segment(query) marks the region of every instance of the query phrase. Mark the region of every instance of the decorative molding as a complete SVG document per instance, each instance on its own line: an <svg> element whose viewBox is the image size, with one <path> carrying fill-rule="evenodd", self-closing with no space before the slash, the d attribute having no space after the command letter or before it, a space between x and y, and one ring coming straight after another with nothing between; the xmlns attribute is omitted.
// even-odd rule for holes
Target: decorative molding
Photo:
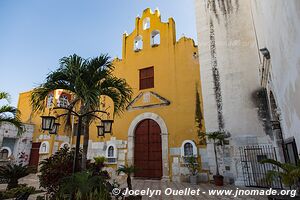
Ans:
<svg viewBox="0 0 300 200"><path fill-rule="evenodd" d="M128 130L128 147L127 160L129 165L134 164L134 137L136 126L143 120L147 119L151 119L158 123L160 127L161 131L162 145L162 162L163 175L162 179L167 180L169 179L169 173L168 144L168 130L165 121L158 115L154 113L149 112L145 112L135 117L133 121L132 121Z"/></svg>
<svg viewBox="0 0 300 200"><path fill-rule="evenodd" d="M148 108L158 107L171 105L170 104L171 102L165 98L156 93L152 91L148 91L150 92L141 92L134 98L132 102L130 102L126 109L129 111L132 110L138 110ZM149 104L141 106L134 106L135 103L142 98L143 95L147 93L150 93L150 96L154 96L155 97L161 101L161 103L151 104Z"/></svg>

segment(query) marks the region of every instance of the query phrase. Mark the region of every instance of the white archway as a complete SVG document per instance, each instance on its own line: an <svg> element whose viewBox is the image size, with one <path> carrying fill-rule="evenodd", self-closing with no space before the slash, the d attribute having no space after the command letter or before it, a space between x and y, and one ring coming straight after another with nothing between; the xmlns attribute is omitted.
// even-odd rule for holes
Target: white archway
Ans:
<svg viewBox="0 0 300 200"><path fill-rule="evenodd" d="M128 130L128 147L127 160L129 165L134 164L134 136L136 127L138 123L146 119L151 119L155 121L160 127L161 131L162 151L162 163L163 175L162 179L169 179L169 171L168 150L168 132L167 127L163 119L158 115L154 113L148 112L141 114L134 118L134 120L132 121Z"/></svg>

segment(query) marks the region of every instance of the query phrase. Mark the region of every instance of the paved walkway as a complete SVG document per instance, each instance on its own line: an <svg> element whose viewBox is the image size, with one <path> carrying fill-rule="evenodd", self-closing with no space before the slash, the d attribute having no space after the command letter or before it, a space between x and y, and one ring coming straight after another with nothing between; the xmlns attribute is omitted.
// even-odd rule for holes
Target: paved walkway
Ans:
<svg viewBox="0 0 300 200"><path fill-rule="evenodd" d="M209 190L214 190L212 189L221 190L231 190L235 191L231 194L234 194L236 190L236 186L229 185L221 187L217 187L212 184L205 184L193 185L188 183L168 182L149 180L133 180L133 189L146 190L149 188L152 190L156 190L161 191L161 195L154 195L150 199L149 195L143 196L143 200L147 199L168 200L189 200L200 199L204 200L221 199L227 200L231 199L240 200L267 200L267 197L257 196L241 196L234 198L234 195L228 196L211 196L208 194ZM192 194L190 190L195 190L196 193L199 188L199 195L176 195L175 193L182 192L188 194L188 193ZM172 191L174 192L175 195L169 195L167 194ZM251 189L249 188L238 188L241 189Z"/></svg>
<svg viewBox="0 0 300 200"><path fill-rule="evenodd" d="M217 199L228 200L232 199L239 200L245 199L248 200L267 200L267 198L263 196L239 196L235 198L233 195L229 196L221 195L223 196L217 196L209 195L209 190L233 190L232 194L234 194L236 190L236 186L229 185L221 187L217 187L212 184L206 184L192 185L188 183L169 182L154 180L133 180L133 190L145 190L145 194L148 188L148 195L143 195L143 200L151 199L152 200L193 200L197 199L210 200ZM38 189L39 189L39 182L37 176L32 174L24 178L19 181L21 183L25 183ZM168 192L172 192L176 193L181 192L188 194L191 190L195 190L196 193L199 188L198 195L168 195L167 196ZM42 194L36 194L30 196L29 200L35 200L37 196ZM3 184L0 184L0 190L5 189L7 185ZM150 198L150 190L158 195L154 195ZM125 179L121 186L125 187L126 183ZM252 188L238 188L241 189L254 189Z"/></svg>

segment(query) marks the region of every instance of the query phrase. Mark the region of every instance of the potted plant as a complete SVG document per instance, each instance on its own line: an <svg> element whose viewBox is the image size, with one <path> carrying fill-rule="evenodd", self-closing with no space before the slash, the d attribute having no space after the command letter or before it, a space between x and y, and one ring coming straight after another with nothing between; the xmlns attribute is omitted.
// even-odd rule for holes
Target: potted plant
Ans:
<svg viewBox="0 0 300 200"><path fill-rule="evenodd" d="M265 164L271 164L276 166L281 169L279 170L269 170L266 177L269 182L271 182L276 178L280 178L283 184L291 189L295 189L297 192L298 197L300 193L300 162L296 163L298 164L286 163L282 163L272 159L266 159L261 161L260 162L260 163Z"/></svg>
<svg viewBox="0 0 300 200"><path fill-rule="evenodd" d="M225 139L230 137L230 135L228 132L220 131L215 131L217 132L213 132L206 134L208 139L209 140L213 142L214 151L215 157L216 169L216 173L213 177L215 185L218 186L223 186L224 184L224 178L219 172L219 166L218 162L217 151L216 150L217 146L221 146L224 145L224 141Z"/></svg>
<svg viewBox="0 0 300 200"><path fill-rule="evenodd" d="M127 186L129 190L132 190L132 185L131 178L132 174L136 171L136 168L132 165L129 166L125 165L121 165L117 170L117 174L123 173L127 175ZM131 196L125 197L125 200L127 199L128 200L141 200L142 198L142 196L140 195L135 196L129 195Z"/></svg>
<svg viewBox="0 0 300 200"><path fill-rule="evenodd" d="M198 182L198 162L196 157L192 156L188 157L187 158L187 166L191 174L189 177L191 185L192 184L197 184Z"/></svg>

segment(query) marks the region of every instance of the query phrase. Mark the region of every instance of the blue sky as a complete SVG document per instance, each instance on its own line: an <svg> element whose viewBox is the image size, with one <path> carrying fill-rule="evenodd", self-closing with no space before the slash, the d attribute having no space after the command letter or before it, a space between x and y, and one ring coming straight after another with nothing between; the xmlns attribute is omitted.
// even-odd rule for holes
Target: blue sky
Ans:
<svg viewBox="0 0 300 200"><path fill-rule="evenodd" d="M136 15L141 15L143 10L149 6L152 10L159 8L163 21L167 21L168 17L173 17L176 23L177 39L183 35L193 38L196 42L196 29L194 7L194 0L86 0L28 0L24 1L12 0L0 0L0 91L5 91L10 93L12 97L12 104L16 106L19 92L27 91L43 82L47 74L58 67L58 60L63 57L75 53L83 57L91 57L99 55L101 53L107 53L112 57L121 57L122 39L122 35L126 30L129 34L133 29Z"/></svg>

